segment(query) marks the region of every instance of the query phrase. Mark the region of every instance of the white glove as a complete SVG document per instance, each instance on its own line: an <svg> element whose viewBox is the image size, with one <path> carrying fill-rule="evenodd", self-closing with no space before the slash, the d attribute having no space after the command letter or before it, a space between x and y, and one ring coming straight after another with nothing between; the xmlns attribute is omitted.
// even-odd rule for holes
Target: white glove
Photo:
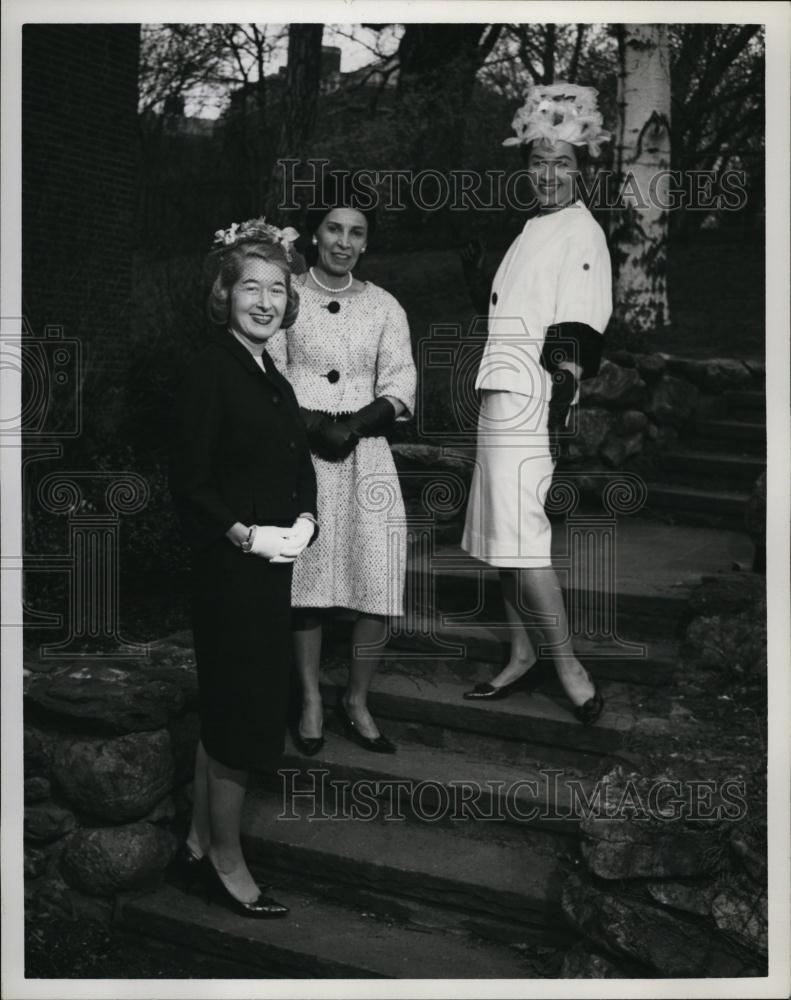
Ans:
<svg viewBox="0 0 791 1000"><path fill-rule="evenodd" d="M301 516L297 518L289 532L289 538L282 550L281 555L295 558L303 552L312 538L315 530L315 525L310 519Z"/></svg>
<svg viewBox="0 0 791 1000"><path fill-rule="evenodd" d="M256 525L252 544L250 549L251 553L270 560L281 555L285 545L290 536L292 529L270 526L264 526Z"/></svg>

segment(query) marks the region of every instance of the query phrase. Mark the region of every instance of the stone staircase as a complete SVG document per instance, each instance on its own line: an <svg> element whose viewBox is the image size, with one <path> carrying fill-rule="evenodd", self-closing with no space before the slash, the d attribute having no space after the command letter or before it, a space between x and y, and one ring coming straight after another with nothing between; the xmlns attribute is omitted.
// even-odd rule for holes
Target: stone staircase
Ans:
<svg viewBox="0 0 791 1000"><path fill-rule="evenodd" d="M743 530L746 506L756 481L766 465L766 395L763 389L753 388L746 390L729 390L718 396L703 397L698 419L685 432L676 446L665 454L660 481L650 483L647 508L660 514L671 515L679 522Z"/></svg>
<svg viewBox="0 0 791 1000"><path fill-rule="evenodd" d="M616 612L616 627L601 635L582 634L576 646L606 697L606 709L595 727L581 727L556 682L530 696L521 692L491 704L463 701L463 690L495 673L506 647L497 575L452 547L440 547L429 565L413 557L408 576L408 617L390 641L369 700L372 711L399 748L394 756L371 754L347 740L333 711L347 675L349 621L340 618L327 636L322 674L327 742L319 755L306 759L289 746L279 774L256 780L248 795L243 828L246 853L259 880L293 909L286 921L253 922L169 885L125 900L118 906L121 927L157 947L199 956L222 976L309 978L535 978L559 976L562 957L574 941L559 907L562 882L577 864L577 828L581 811L599 776L617 759L638 719L667 705L680 627L690 589L700 577L750 555L749 540L735 533L625 519L620 532L615 581L611 586L588 573L565 585L573 625L587 622L585 608L602 607L602 587Z"/></svg>

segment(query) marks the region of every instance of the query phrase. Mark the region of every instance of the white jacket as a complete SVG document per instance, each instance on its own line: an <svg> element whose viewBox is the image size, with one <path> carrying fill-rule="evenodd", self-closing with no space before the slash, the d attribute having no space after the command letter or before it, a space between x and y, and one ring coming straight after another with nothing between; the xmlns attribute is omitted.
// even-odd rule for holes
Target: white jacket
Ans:
<svg viewBox="0 0 791 1000"><path fill-rule="evenodd" d="M494 278L490 299L489 330L475 385L476 389L505 390L536 398L550 399L552 378L539 362L547 328L554 324L569 322L583 323L602 335L612 313L611 270L610 258L603 231L583 203L578 201L566 208L530 219L508 250Z"/></svg>

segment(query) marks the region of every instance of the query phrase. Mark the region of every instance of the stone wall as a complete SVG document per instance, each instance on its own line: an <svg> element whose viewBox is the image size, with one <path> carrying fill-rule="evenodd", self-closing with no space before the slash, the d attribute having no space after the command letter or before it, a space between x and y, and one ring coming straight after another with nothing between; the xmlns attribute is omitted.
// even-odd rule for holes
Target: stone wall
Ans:
<svg viewBox="0 0 791 1000"><path fill-rule="evenodd" d="M708 577L691 594L686 616L686 635L672 689L672 706L659 717L646 710L618 752L620 762L606 766L588 815L581 821L579 864L562 889L562 908L569 925L581 936L564 959L562 975L571 978L765 976L767 967L768 899L766 787L766 723L767 642L765 577L735 570Z"/></svg>
<svg viewBox="0 0 791 1000"><path fill-rule="evenodd" d="M562 975L569 978L588 978L766 976L768 917L765 827L750 821L734 822L727 814L738 809L734 801L716 802L716 794L699 815L683 816L679 803L694 802L700 795L700 783L679 781L670 773L649 776L616 768L604 777L611 804L628 803L623 813L587 816L581 823L581 864L563 886L562 911L580 939L565 957ZM656 810L643 813L638 803L651 802L652 790L660 789Z"/></svg>
<svg viewBox="0 0 791 1000"><path fill-rule="evenodd" d="M619 351L603 361L598 376L582 383L576 429L560 464L560 471L583 473L622 469L635 472L647 479L653 478L661 466L662 452L676 445L680 434L699 416L707 416L717 404L717 399L725 390L763 388L764 371L762 365L729 358L698 360L675 357L660 353L641 354Z"/></svg>
<svg viewBox="0 0 791 1000"><path fill-rule="evenodd" d="M102 916L102 906L109 911L115 894L157 883L175 851L174 820L186 814L198 733L197 688L191 643L186 639L153 643L150 659L135 661L110 660L53 666L53 661L30 656L26 662L24 734L24 824L26 900L70 913L81 907Z"/></svg>

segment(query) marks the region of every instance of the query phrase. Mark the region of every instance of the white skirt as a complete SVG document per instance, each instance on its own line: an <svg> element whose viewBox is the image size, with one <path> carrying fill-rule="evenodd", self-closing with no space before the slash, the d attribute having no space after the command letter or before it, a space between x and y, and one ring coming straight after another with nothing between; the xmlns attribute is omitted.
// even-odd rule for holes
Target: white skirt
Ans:
<svg viewBox="0 0 791 1000"><path fill-rule="evenodd" d="M544 502L552 480L554 462L550 452L547 429L548 401L505 391L485 391L482 396L478 425L477 451L461 545L470 555L493 566L511 568L538 568L551 566L551 526L544 509Z"/></svg>

